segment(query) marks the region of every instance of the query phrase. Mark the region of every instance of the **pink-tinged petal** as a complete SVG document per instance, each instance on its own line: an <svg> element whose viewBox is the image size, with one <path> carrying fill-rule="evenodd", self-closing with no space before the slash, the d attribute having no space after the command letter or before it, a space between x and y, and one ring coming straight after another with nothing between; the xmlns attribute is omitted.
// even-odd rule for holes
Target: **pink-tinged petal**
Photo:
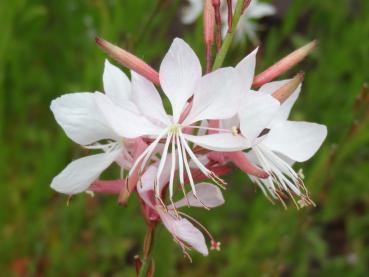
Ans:
<svg viewBox="0 0 369 277"><path fill-rule="evenodd" d="M138 107L142 114L144 114L147 118L152 119L159 121L164 124L168 125L170 122L168 117L164 109L162 101L158 92L155 87L150 81L143 77L137 74L132 71L131 73L132 79L132 85L133 93L132 98L134 102Z"/></svg>
<svg viewBox="0 0 369 277"><path fill-rule="evenodd" d="M91 93L73 93L69 94L66 94L53 100L50 107L58 124L62 127L68 137L79 144L83 145L87 145L103 139L111 139L115 140L119 139L119 135L110 128L102 114L98 112L97 106L94 100L94 95Z"/></svg>
<svg viewBox="0 0 369 277"><path fill-rule="evenodd" d="M79 193L88 189L88 188L111 163L113 163L120 153L121 149L120 149L107 153L103 153L89 156L75 160L69 164L66 168L53 179L51 184L51 188L61 193L69 194L70 195Z"/></svg>
<svg viewBox="0 0 369 277"><path fill-rule="evenodd" d="M249 142L243 137L238 135L234 135L230 133L221 133L217 134L208 135L200 136L196 136L184 134L183 135L186 139L202 147L210 150L217 151L231 152L246 149L250 147Z"/></svg>
<svg viewBox="0 0 369 277"><path fill-rule="evenodd" d="M118 180L97 180L86 190L91 191L96 193L109 194L119 194L125 184L125 181L121 179L116 179Z"/></svg>
<svg viewBox="0 0 369 277"><path fill-rule="evenodd" d="M209 208L213 208L224 204L224 199L221 191L218 186L208 183L200 183L196 185L197 198L194 196L192 191L187 193L187 197L180 200L175 203L175 207L178 208L185 206L187 206L187 199L190 206L195 207L203 207L204 205Z"/></svg>
<svg viewBox="0 0 369 277"><path fill-rule="evenodd" d="M157 207L161 218L164 225L167 229L172 235L180 244L183 243L189 246L197 251L206 257L208 254L208 250L205 239L203 235L189 220L182 218L178 218L174 215L167 213L160 207Z"/></svg>
<svg viewBox="0 0 369 277"><path fill-rule="evenodd" d="M313 156L320 147L327 135L327 130L326 126L314 123L306 122L286 121L274 126L270 131L263 142L263 144L272 150L280 153L296 161L301 162L308 160Z"/></svg>
<svg viewBox="0 0 369 277"><path fill-rule="evenodd" d="M279 110L277 114L273 120L272 125L275 123L287 120L292 109L292 108L300 94L301 90L301 84L286 101L282 103ZM283 86L287 84L290 80L284 80L280 81L277 81L268 83L262 86L258 91L259 92L266 93L272 95L272 94Z"/></svg>
<svg viewBox="0 0 369 277"><path fill-rule="evenodd" d="M107 60L105 60L105 66L103 76L103 81L105 94L115 103L118 105L123 105L130 99L131 95L131 84L128 78L123 71L122 71L117 67L113 65Z"/></svg>
<svg viewBox="0 0 369 277"><path fill-rule="evenodd" d="M128 178L126 183L123 187L119 194L118 203L121 205L126 205L132 192L135 191L140 175L139 167L137 167L133 174ZM140 138L132 141L128 141L127 145L130 149L133 157L132 162L129 169L130 169L132 165L134 160L135 160L144 152L147 147L147 144Z"/></svg>
<svg viewBox="0 0 369 277"><path fill-rule="evenodd" d="M244 152L239 151L237 152L225 153L226 158L227 158L236 165L239 169L248 174L261 178L266 178L269 176L268 173L259 168L252 163L250 161L247 157Z"/></svg>
<svg viewBox="0 0 369 277"><path fill-rule="evenodd" d="M131 111L122 108L112 102L110 98L100 93L95 93L94 95L97 106L112 129L122 137L130 138L134 138L139 137L143 135L155 135L160 133L161 129L142 116L136 114Z"/></svg>
<svg viewBox="0 0 369 277"><path fill-rule="evenodd" d="M280 103L270 95L262 93L248 93L244 95L242 100L239 113L240 123L240 130L243 135L250 143L254 143L254 141L260 134L269 124L277 113L280 107Z"/></svg>
<svg viewBox="0 0 369 277"><path fill-rule="evenodd" d="M173 111L173 117L176 123L179 119L180 115L188 99L193 95L196 82L199 80L202 74L201 65L196 55L189 45L181 39L176 38L162 61L160 68L160 82L164 92L169 99L171 103Z"/></svg>
<svg viewBox="0 0 369 277"><path fill-rule="evenodd" d="M145 172L141 177L139 181L139 185L137 186L137 190L141 198L145 203L151 207L153 207L156 205L155 194L155 186L156 177L158 169L159 161L153 165L151 165L147 168ZM161 191L164 187L169 181L170 175L171 156L168 157L166 161L161 175L158 184Z"/></svg>
<svg viewBox="0 0 369 277"><path fill-rule="evenodd" d="M242 80L236 69L230 67L228 68L222 68L203 76L196 86L195 91L192 108L189 114L182 124L185 125L189 125L195 122L206 119L224 119L229 118L236 114L238 109L243 90L242 87Z"/></svg>
<svg viewBox="0 0 369 277"><path fill-rule="evenodd" d="M258 47L256 49L243 59L236 67L237 70L241 76L244 91L248 92L250 89L254 78L256 62L256 55L258 51Z"/></svg>

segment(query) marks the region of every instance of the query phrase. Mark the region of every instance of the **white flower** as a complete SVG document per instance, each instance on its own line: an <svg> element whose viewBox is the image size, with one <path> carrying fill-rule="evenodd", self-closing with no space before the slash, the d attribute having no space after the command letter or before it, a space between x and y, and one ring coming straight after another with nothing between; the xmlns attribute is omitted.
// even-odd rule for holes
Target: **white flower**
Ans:
<svg viewBox="0 0 369 277"><path fill-rule="evenodd" d="M126 127L127 132L122 132L118 133L112 128L109 125L102 114L95 100L97 96L106 98L115 102L117 106L129 113L132 119L143 124L149 121L138 114L138 110L129 100L131 96L131 83L125 74L106 60L103 78L104 88L106 96L98 92L94 93L85 92L66 94L52 101L50 107L58 124L62 127L69 138L86 148L93 149L100 149L104 151L102 153L78 159L72 162L59 174L52 180L51 187L58 192L69 194L75 194L86 190L110 164L117 160L129 161L130 157L124 142L124 138L133 138L139 135L132 131L130 132L135 123L127 121L123 122ZM102 140L108 140L109 142L105 144L96 143Z"/></svg>
<svg viewBox="0 0 369 277"><path fill-rule="evenodd" d="M300 121L292 121L288 120L289 115L292 108L299 95L301 89L301 85L280 107L277 112L270 116L263 123L270 121L266 124L261 124L260 127L264 126L265 133L256 139L251 151L247 155L251 161L253 161L271 175L266 179L262 179L252 178L260 187L264 186L274 198L278 198L283 201L283 193L287 193L293 199L291 192L300 198L298 206L313 204L309 198L308 193L300 176L293 170L292 166L294 162L303 162L311 158L317 151L325 139L327 134L327 130L326 126L320 124ZM271 94L290 80L278 81L269 83L261 87L257 93ZM241 124L241 131L243 125L242 112L240 112ZM247 129L240 132L247 134Z"/></svg>
<svg viewBox="0 0 369 277"><path fill-rule="evenodd" d="M175 171L178 164L180 182L183 187L184 173L186 171L195 197L196 191L188 161L188 156L203 173L220 185L222 181L203 165L190 148L188 141L192 142L205 148L218 151L235 151L244 148L244 141L238 136L234 136L230 130L225 130L221 134L198 136L187 134L182 130L202 128L194 124L206 119L225 119L231 117L237 112L241 93L241 77L234 68L223 68L202 77L201 65L195 53L183 40L177 38L173 42L160 67L160 82L164 93L168 98L171 104L173 115L168 115L165 110L159 94L153 84L138 74L132 73L132 99L142 113L154 124L150 127L144 122L136 121L130 118L128 113L108 98L101 94L96 97L98 105L113 130L123 137L127 131L138 132L143 136L148 136L154 140L137 160L130 171L130 176L139 166L142 171L162 140L165 141L161 156L156 179L158 181L163 170L168 153L175 153L171 166L171 176L169 186L169 194L171 200L173 195L173 186ZM187 115L183 116L187 106L187 101L193 96L192 107ZM126 121L132 121L132 130L127 130L126 124L121 124ZM156 190L159 198L159 185Z"/></svg>
<svg viewBox="0 0 369 277"><path fill-rule="evenodd" d="M258 44L258 38L256 33L260 28L256 21L261 18L268 16L274 15L276 11L273 5L266 3L261 2L257 0L252 0L249 6L245 11L241 17L238 24L237 29L235 36L235 40L239 42L244 42L247 36L254 44ZM182 15L181 19L184 24L190 24L196 21L197 18L202 14L203 6L203 0L189 0L189 4L182 11ZM222 1L220 11L221 9L222 29L222 34L224 38L228 30L228 26L227 22L228 18L228 14L226 1ZM233 0L233 10L235 7L238 0Z"/></svg>
<svg viewBox="0 0 369 277"><path fill-rule="evenodd" d="M300 93L301 85L282 105L270 95L290 80L272 82L264 85L257 91L250 90L245 93L240 106L238 117L234 117L230 120L222 121L222 127L227 128L238 127L246 142L251 147L251 151L246 154L249 159L253 161L265 171L269 173L270 177L266 179L261 179L250 176L261 188L265 193L265 187L273 197L281 199L280 193L285 192L292 196L291 191L296 195L300 197L302 204L311 204L308 194L300 177L292 168L292 164L296 161L301 162L308 160L315 154L323 142L327 134L327 130L326 126L314 123L291 121L287 120L291 110ZM256 50L237 65L236 69L245 76L254 71Z"/></svg>

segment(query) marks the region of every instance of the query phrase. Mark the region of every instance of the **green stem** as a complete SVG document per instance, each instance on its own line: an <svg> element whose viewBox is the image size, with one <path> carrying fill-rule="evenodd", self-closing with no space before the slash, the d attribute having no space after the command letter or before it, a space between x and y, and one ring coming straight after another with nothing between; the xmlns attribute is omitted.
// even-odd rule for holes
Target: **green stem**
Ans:
<svg viewBox="0 0 369 277"><path fill-rule="evenodd" d="M227 34L223 42L222 46L217 55L214 62L213 67L213 71L221 67L228 52L236 31L238 23L243 11L244 1L245 0L238 0L237 3L233 17L232 22L232 28Z"/></svg>
<svg viewBox="0 0 369 277"><path fill-rule="evenodd" d="M155 241L155 237L156 231L155 233L156 225L155 225L147 227L149 228L147 233L145 237L144 250L144 258L142 262L141 268L138 276L141 277L147 277L148 271L153 261L152 253L153 253L154 246L156 245Z"/></svg>

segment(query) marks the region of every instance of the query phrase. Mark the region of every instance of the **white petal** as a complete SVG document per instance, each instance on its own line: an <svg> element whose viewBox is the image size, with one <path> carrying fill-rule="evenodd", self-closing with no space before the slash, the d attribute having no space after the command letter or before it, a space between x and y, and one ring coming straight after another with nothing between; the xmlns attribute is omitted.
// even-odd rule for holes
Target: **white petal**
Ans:
<svg viewBox="0 0 369 277"><path fill-rule="evenodd" d="M153 84L145 78L138 74L132 71L131 73L132 79L132 85L133 93L132 98L134 102L138 107L142 114L144 114L148 118L157 120L165 124L169 124L170 122L168 117L164 109L162 101L158 92Z"/></svg>
<svg viewBox="0 0 369 277"><path fill-rule="evenodd" d="M105 66L103 76L103 81L105 94L112 100L115 104L120 105L124 104L126 101L130 99L131 93L131 84L126 74L117 67L113 65L107 60L105 60Z"/></svg>
<svg viewBox="0 0 369 277"><path fill-rule="evenodd" d="M148 120L142 116L136 114L113 103L111 99L100 93L95 93L95 100L100 110L104 116L106 120L112 129L121 136L127 138L135 138L144 135L155 135L161 132L161 129L153 124Z"/></svg>
<svg viewBox="0 0 369 277"><path fill-rule="evenodd" d="M161 218L164 225L171 234L178 240L186 244L197 251L206 256L208 255L208 250L205 239L203 235L191 222L186 219L182 218L176 219L175 215L171 215L167 213L159 208L159 213Z"/></svg>
<svg viewBox="0 0 369 277"><path fill-rule="evenodd" d="M278 113L271 124L275 124L279 122L287 120L291 111L292 108L297 99L298 98L301 91L301 84L287 100L283 103L281 105ZM268 93L266 94L271 94L291 80L283 80L281 81L276 81L268 83L262 86L259 90L259 92Z"/></svg>
<svg viewBox="0 0 369 277"><path fill-rule="evenodd" d="M81 145L86 145L104 139L111 139L115 140L119 137L108 125L102 114L98 110L97 106L95 103L93 93L73 93L64 95L53 100L50 107L58 124L62 127L69 138Z"/></svg>
<svg viewBox="0 0 369 277"><path fill-rule="evenodd" d="M215 185L208 183L200 183L196 185L196 188L197 198L195 198L192 191L188 193L187 194L187 198L190 206L195 207L203 207L203 204L209 208L213 208L221 205L224 204L224 199L221 191L219 187ZM186 198L183 198L175 203L175 207L178 208L185 206L187 206L187 202ZM198 200L200 198L201 202Z"/></svg>
<svg viewBox="0 0 369 277"><path fill-rule="evenodd" d="M273 119L273 117L277 114L280 104L278 100L267 94L262 93L258 92L251 92L245 94L242 100L239 113L241 134L242 133L252 144L259 135L268 125Z"/></svg>
<svg viewBox="0 0 369 277"><path fill-rule="evenodd" d="M320 147L324 140L327 134L327 130L326 126L314 123L306 122L286 121L274 126L270 131L263 142L263 144L271 149L280 153L298 162L302 162L312 157Z"/></svg>
<svg viewBox="0 0 369 277"><path fill-rule="evenodd" d="M160 82L164 92L169 99L172 105L174 121L177 122L185 104L188 98L192 96L194 92L194 88L196 83L202 75L201 65L196 55L189 45L181 39L176 38L165 56L161 64L159 73L160 77Z"/></svg>
<svg viewBox="0 0 369 277"><path fill-rule="evenodd" d="M61 193L69 194L70 195L82 192L89 188L93 181L95 181L104 170L120 155L121 149L120 149L107 153L103 153L89 156L75 160L68 165L65 169L54 178L51 184L51 188Z"/></svg>
<svg viewBox="0 0 369 277"><path fill-rule="evenodd" d="M216 134L201 136L195 136L184 134L183 135L186 139L204 148L215 151L219 151L230 152L237 151L249 148L250 146L249 142L243 137L238 135L236 136L230 133L220 133Z"/></svg>
<svg viewBox="0 0 369 277"><path fill-rule="evenodd" d="M220 123L219 127L223 129L230 129L230 130L234 127L239 127L240 122L238 114L237 114L232 117L228 119L221 120Z"/></svg>
<svg viewBox="0 0 369 277"><path fill-rule="evenodd" d="M195 91L192 109L184 121L182 125L188 125L197 121L207 119L224 119L229 118L236 114L238 109L243 90L242 89L242 81L239 74L236 69L230 67L228 68L222 68L208 74L201 78L201 79L196 86Z"/></svg>
<svg viewBox="0 0 369 277"><path fill-rule="evenodd" d="M254 77L256 62L256 56L258 49L257 47L256 49L243 59L236 67L241 76L242 81L243 83L243 87L244 91L248 92L250 90Z"/></svg>

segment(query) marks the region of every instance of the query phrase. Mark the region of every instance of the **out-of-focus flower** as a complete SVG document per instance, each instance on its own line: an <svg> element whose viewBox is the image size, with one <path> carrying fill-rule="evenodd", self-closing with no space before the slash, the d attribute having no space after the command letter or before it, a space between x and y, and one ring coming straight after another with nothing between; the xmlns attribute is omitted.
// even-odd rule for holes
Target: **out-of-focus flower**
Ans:
<svg viewBox="0 0 369 277"><path fill-rule="evenodd" d="M258 38L257 33L260 29L260 27L257 23L257 20L264 17L274 15L276 11L273 5L256 0L252 0L250 4L241 17L236 31L235 40L239 42L243 42L248 37L254 44L258 44ZM196 21L196 20L201 14L203 7L203 0L189 0L188 5L184 7L182 11L182 15L181 19L184 24L190 24ZM223 36L225 36L228 30L228 23L227 25L228 15L226 1L221 1L221 18L223 23L222 32ZM233 8L234 10L237 0L233 0Z"/></svg>

